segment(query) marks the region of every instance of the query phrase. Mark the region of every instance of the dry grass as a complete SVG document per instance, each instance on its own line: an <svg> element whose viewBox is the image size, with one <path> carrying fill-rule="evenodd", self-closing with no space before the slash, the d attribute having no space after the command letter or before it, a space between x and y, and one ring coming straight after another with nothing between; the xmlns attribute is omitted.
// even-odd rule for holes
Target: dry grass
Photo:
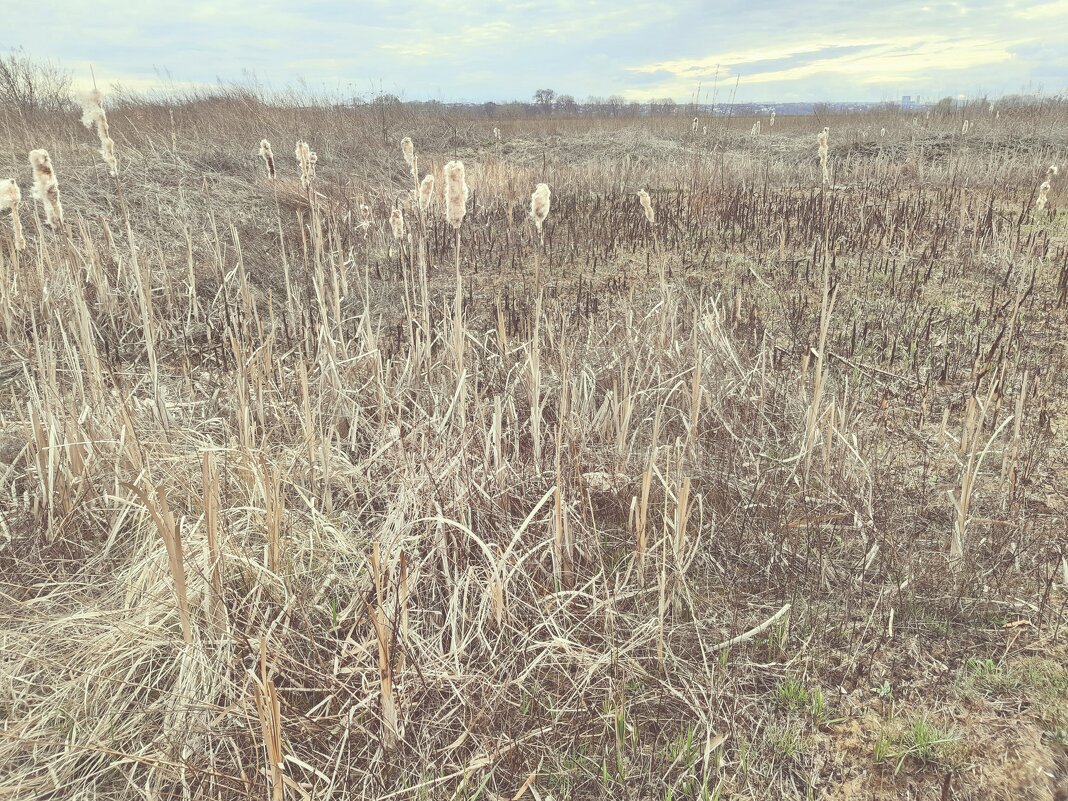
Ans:
<svg viewBox="0 0 1068 801"><path fill-rule="evenodd" d="M959 115L779 119L751 137L753 120L643 121L417 119L333 108L283 109L234 99L163 108L111 105L110 133L123 156L122 186L108 180L77 118L6 119L5 158L25 186L27 151L45 145L62 167L66 223L52 231L25 210L27 250L0 231L0 324L8 357L0 371L0 798L890 798L901 797L1063 799L1068 698L1055 666L1065 655L1066 322L1068 251L1056 183L1036 210L1036 187L1068 141L1064 108L968 112L967 138ZM268 180L255 145L261 137L317 146L285 164ZM552 185L552 214L530 225L531 186ZM825 124L834 128L827 181L811 142ZM389 217L403 208L409 223L396 241Z"/></svg>

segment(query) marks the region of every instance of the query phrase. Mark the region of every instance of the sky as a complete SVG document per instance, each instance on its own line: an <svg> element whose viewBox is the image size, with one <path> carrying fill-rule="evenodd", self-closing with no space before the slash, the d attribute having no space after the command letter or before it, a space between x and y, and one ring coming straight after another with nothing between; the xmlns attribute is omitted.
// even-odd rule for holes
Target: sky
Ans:
<svg viewBox="0 0 1068 801"><path fill-rule="evenodd" d="M826 0L663 0L475 2L468 0L226 0L222 3L187 0L35 0L33 13L15 14L13 0L0 0L0 52L20 47L35 58L51 60L73 71L78 86L87 86L91 64L99 86L118 82L134 90L153 89L165 80L181 86L237 81L250 74L270 90L302 85L347 96L389 92L408 100L473 101L529 99L537 88L548 88L577 97L619 95L636 102L665 97L688 103L700 89L700 101L758 102L899 100L904 94L932 100L948 95L973 97L1028 92L1059 93L1068 88L1068 0L927 2L912 0L833 2Z"/></svg>

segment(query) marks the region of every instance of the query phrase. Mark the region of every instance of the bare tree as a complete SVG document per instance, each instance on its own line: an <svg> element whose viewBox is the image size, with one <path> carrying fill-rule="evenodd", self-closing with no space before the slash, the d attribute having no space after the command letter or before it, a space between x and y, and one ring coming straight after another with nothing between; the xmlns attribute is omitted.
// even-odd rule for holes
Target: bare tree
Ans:
<svg viewBox="0 0 1068 801"><path fill-rule="evenodd" d="M546 113L551 113L553 104L556 94L554 90L550 89L537 89L534 95L535 102L540 109Z"/></svg>
<svg viewBox="0 0 1068 801"><path fill-rule="evenodd" d="M35 111L55 111L67 108L71 103L71 74L51 62L39 62L32 59L21 49L15 49L5 56L0 55L0 106L13 107L24 113Z"/></svg>

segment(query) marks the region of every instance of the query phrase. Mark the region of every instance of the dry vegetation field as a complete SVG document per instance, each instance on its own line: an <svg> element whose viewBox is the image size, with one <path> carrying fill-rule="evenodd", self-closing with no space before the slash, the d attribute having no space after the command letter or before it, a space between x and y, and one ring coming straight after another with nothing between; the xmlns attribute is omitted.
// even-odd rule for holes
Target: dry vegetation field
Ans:
<svg viewBox="0 0 1068 801"><path fill-rule="evenodd" d="M173 104L106 104L118 175L110 175L95 132L71 114L0 114L0 177L17 179L26 247L16 251L10 212L0 220L0 799L1035 799L1068 799L1068 229L1057 175L1039 209L1040 185L1068 151L1068 108L1062 105L768 120L688 119L500 119L391 108L280 108L240 94ZM31 193L30 150L50 152L64 211L52 229ZM470 193L457 234L446 218L443 167L462 160ZM532 191L546 182L552 204L539 234L529 215ZM314 178L302 183L294 146L301 139L317 154ZM427 172L437 178L423 210L413 190ZM273 143L276 179L257 153L262 137ZM829 126L826 182L816 144ZM399 144L414 139L415 179ZM390 213L400 208L405 229L395 238ZM638 201L648 189L653 223Z"/></svg>

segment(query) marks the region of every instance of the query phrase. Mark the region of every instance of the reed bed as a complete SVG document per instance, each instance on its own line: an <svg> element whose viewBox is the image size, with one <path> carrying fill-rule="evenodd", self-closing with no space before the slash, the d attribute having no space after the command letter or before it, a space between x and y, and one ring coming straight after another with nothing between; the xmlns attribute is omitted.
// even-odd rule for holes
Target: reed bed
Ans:
<svg viewBox="0 0 1068 801"><path fill-rule="evenodd" d="M26 249L0 230L0 325L8 358L0 371L0 795L15 798L895 798L907 791L962 798L1053 798L1064 789L1067 715L1065 514L1068 251L1058 185L1046 173L1068 142L1064 115L1024 140L1017 120L974 113L965 138L960 117L835 118L813 154L817 120L725 121L650 123L471 121L462 137L438 119L343 118L330 109L180 107L167 114L121 102L108 108L123 184L102 180L94 143L60 117L14 134L4 147L28 187L27 153L45 144L62 167L66 221L50 211L48 183L22 211ZM297 141L296 160L275 162L267 141Z"/></svg>

